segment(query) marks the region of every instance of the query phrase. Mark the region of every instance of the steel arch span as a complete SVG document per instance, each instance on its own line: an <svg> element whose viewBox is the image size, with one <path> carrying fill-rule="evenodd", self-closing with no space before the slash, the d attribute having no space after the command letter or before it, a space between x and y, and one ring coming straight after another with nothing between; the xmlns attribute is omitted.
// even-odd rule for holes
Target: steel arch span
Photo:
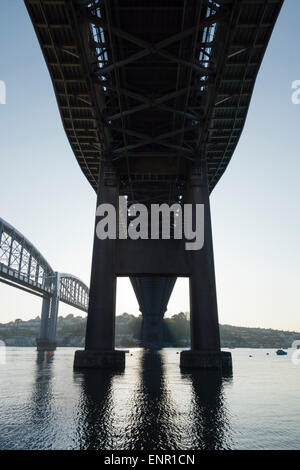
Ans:
<svg viewBox="0 0 300 470"><path fill-rule="evenodd" d="M60 273L59 276L60 280L59 289L60 300L65 303L84 311L87 312L88 306L89 294L89 290L87 286L78 278L71 274L64 273Z"/></svg>
<svg viewBox="0 0 300 470"><path fill-rule="evenodd" d="M87 313L89 297L89 289L81 280L72 274L60 273L55 271L36 247L21 233L4 219L0 218L0 282L7 284L43 298L40 332L39 337L37 340L38 348L54 349L56 338L56 328L58 313L59 301L63 302Z"/></svg>

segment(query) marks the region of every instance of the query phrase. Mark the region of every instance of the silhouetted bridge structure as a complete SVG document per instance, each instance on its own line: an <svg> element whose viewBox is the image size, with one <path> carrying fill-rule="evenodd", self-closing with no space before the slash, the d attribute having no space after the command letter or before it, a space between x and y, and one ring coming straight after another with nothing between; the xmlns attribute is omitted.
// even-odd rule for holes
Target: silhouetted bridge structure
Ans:
<svg viewBox="0 0 300 470"><path fill-rule="evenodd" d="M118 208L118 195L126 195L128 203L143 204L149 207L153 204L205 204L205 244L202 250L186 252L183 240L99 240L95 235L85 349L76 353L75 367L118 367L124 365L124 354L114 350L114 327L116 284L116 276L130 276L144 319L144 343L151 345L159 342L162 319L177 276L185 276L190 278L191 350L181 354L181 365L191 367L228 367L231 363L230 353L221 353L220 346L209 200L209 195L226 169L235 149L244 126L257 75L282 4L282 0L114 0L67 1L59 0L24 0L48 67L65 131L80 167L97 194L97 204L110 203Z"/></svg>
<svg viewBox="0 0 300 470"><path fill-rule="evenodd" d="M38 250L27 238L11 225L0 217L0 281L11 286L43 298L41 316L41 322L39 338L37 340L37 345L38 349L52 350L56 348L56 330L58 314L59 301L63 302L71 306L87 312L89 291L87 287L81 280L70 274L55 272L47 261Z"/></svg>

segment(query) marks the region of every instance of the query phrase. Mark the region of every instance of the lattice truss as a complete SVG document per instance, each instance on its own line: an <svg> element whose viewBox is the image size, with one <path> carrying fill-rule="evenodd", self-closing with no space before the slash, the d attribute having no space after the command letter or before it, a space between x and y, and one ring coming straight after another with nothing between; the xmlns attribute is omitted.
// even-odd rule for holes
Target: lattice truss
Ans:
<svg viewBox="0 0 300 470"><path fill-rule="evenodd" d="M38 291L53 295L57 293L61 301L87 312L89 296L89 289L81 280L70 274L58 274L59 284L57 290L56 283L57 275L46 260L27 238L26 238L12 226L0 218L0 276L14 282L14 285L19 283L33 290L38 289Z"/></svg>
<svg viewBox="0 0 300 470"><path fill-rule="evenodd" d="M54 279L54 272L48 263L35 247L21 234L11 226L0 219L0 264L2 268L7 268L13 271L13 274L21 275L24 280L30 281L42 288L49 289Z"/></svg>
<svg viewBox="0 0 300 470"><path fill-rule="evenodd" d="M211 192L226 169L236 147L244 126L257 75L283 1L281 0L103 0L24 0L42 49L51 77L65 131L80 166L95 191L98 185L99 169L113 168L120 180L120 193L128 197L128 202L159 203L179 203L184 192L189 173L199 166L200 160L207 159L209 187Z"/></svg>
<svg viewBox="0 0 300 470"><path fill-rule="evenodd" d="M112 25L113 13L104 1L95 0L91 2L78 2L86 8L81 12L90 23L90 46L93 50L92 75L100 84L104 98L103 126L109 127L113 139L112 154L112 161L125 160L128 174L121 178L124 190L132 201L152 201L153 182L155 186L155 198L159 201L179 202L183 184L180 178L184 159L190 162L194 161L200 149L200 129L204 126L205 111L208 101L208 84L216 73L216 65L211 52L215 37L217 22L228 15L228 9L219 3L211 0L198 3L195 13L197 20L193 26L183 24L181 31L165 39L151 43ZM136 174L130 169L132 159L140 157L171 159L177 171L172 175L163 174L157 175ZM158 66L162 75L177 72L174 89L170 90L162 80L155 93L152 87L149 93L141 93L141 89L146 90L147 69L152 75L152 79L155 83ZM134 87L131 77L136 69L141 80L141 72L145 73L144 82L140 80L139 86ZM102 129L102 148L106 149L109 145L105 140L105 133ZM186 54L186 49L190 49L190 53ZM148 128L148 133L143 131ZM161 189L157 192L159 185Z"/></svg>
<svg viewBox="0 0 300 470"><path fill-rule="evenodd" d="M75 305L84 310L87 310L88 306L89 296L89 291L86 285L81 281L75 277L68 275L60 274L60 283L59 296L61 300L69 304Z"/></svg>

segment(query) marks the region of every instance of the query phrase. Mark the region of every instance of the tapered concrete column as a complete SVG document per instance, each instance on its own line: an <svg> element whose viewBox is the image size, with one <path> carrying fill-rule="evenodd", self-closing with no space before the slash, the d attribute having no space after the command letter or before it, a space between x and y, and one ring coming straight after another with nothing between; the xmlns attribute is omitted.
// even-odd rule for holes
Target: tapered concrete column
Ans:
<svg viewBox="0 0 300 470"><path fill-rule="evenodd" d="M199 168L191 174L188 184L185 202L193 205L200 204L204 204L204 245L202 249L195 251L191 251L191 269L192 273L190 277L190 317L191 339L191 351L186 351L181 354L181 366L193 368L221 368L224 361L224 369L228 360L228 354L221 353L220 348L220 341L218 315L214 263L213 246L211 220L209 194L207 171L207 165L204 159Z"/></svg>
<svg viewBox="0 0 300 470"><path fill-rule="evenodd" d="M166 310L174 286L176 281L176 277L148 276L142 276L140 277L131 277L130 279L132 284L143 316L141 337L143 346L156 349L163 345L163 317ZM157 256L157 254L153 252L153 257Z"/></svg>
<svg viewBox="0 0 300 470"><path fill-rule="evenodd" d="M97 225L102 217L96 216L90 289L86 336L85 351L76 351L74 363L74 368L117 368L124 367L125 363L125 353L114 350L115 344L115 317L116 295L115 252L116 240L109 238L102 240L98 238L96 231ZM118 201L119 191L117 178L112 168L102 168L100 172L97 200L97 208L102 204L109 204L113 206L118 214Z"/></svg>
<svg viewBox="0 0 300 470"><path fill-rule="evenodd" d="M163 317L157 316L147 317L143 316L142 323L142 330L141 334L142 340L142 345L147 348L154 349L161 348L163 345Z"/></svg>

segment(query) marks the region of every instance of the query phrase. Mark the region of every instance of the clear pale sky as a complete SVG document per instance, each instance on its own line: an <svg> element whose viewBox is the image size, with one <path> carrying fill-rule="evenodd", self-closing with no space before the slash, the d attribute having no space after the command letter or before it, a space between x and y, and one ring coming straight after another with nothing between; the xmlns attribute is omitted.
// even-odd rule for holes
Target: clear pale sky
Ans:
<svg viewBox="0 0 300 470"><path fill-rule="evenodd" d="M291 103L291 85L294 80L300 80L299 29L300 0L286 0L274 32L257 81L245 128L231 163L212 194L211 202L220 323L300 331L300 160L299 156L300 132L300 107ZM7 105L0 105L0 176L0 216L12 224L36 245L55 270L73 273L89 284L95 205L95 194L83 175L73 155L62 126L50 78L32 26L22 0L0 0L0 79L7 83ZM40 314L41 299L0 283L0 323L20 318L28 319ZM117 311L138 314L138 307L129 280L118 280ZM188 281L181 279L177 283L168 307L167 315L189 310ZM61 303L59 315L83 313Z"/></svg>

